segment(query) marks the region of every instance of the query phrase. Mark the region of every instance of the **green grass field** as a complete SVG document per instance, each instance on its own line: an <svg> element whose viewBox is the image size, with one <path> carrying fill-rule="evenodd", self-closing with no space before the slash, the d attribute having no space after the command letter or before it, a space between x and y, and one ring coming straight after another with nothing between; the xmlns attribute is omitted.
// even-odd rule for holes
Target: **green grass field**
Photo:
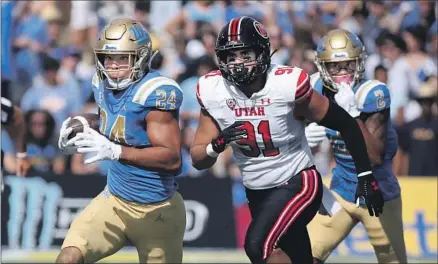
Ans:
<svg viewBox="0 0 438 264"><path fill-rule="evenodd" d="M184 251L183 263L250 263L243 251L237 250L188 249ZM2 263L54 263L58 250L39 251L29 252L7 250L2 250ZM100 263L138 263L138 258L135 250L127 249L119 252L99 262ZM340 257L331 257L326 263L376 263L375 258L363 258L352 256L344 256ZM437 259L411 259L409 263L437 263Z"/></svg>

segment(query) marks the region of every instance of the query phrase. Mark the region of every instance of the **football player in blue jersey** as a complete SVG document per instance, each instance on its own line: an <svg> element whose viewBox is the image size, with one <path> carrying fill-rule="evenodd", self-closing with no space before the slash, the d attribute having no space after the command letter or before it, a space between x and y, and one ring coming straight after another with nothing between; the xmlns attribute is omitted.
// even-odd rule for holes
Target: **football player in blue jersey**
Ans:
<svg viewBox="0 0 438 264"><path fill-rule="evenodd" d="M95 100L99 108L100 120L100 133L90 128L85 128L83 133L78 133L73 139L67 140L72 128L67 128L68 119L63 123L60 134L59 147L66 152L89 153L93 155L85 164L107 159L109 164L107 186L79 215L73 222L66 236L60 253L57 258L57 263L93 263L116 252L129 240L137 249L140 262L175 263L182 263L182 246L185 227L185 209L183 199L177 191L175 177L181 169L181 141L178 120L179 110L183 97L182 91L176 82L149 69L149 63L151 59L151 39L147 31L139 22L129 19L115 19L103 29L94 48L97 72L92 81Z"/></svg>
<svg viewBox="0 0 438 264"><path fill-rule="evenodd" d="M335 248L350 232L359 221L364 225L376 255L379 263L407 263L403 232L402 209L400 189L398 181L392 170L392 160L397 150L397 136L390 119L390 92L385 84L376 80L367 80L363 78L366 55L364 46L357 36L345 30L335 29L324 36L317 47L315 61L319 72L310 77L314 89L339 105L357 120L364 136L369 157L373 165L373 172L385 199L385 211L377 218L370 215L363 201L355 197L357 178L353 159L348 151L342 138L338 132L312 123L306 129L306 136L310 146L315 147L327 136L331 144L336 163L330 185L331 192L324 193L323 203L329 214L317 214L309 226L309 231L315 263L323 263ZM333 206L333 201L338 202L339 207ZM338 209L330 212L333 207Z"/></svg>

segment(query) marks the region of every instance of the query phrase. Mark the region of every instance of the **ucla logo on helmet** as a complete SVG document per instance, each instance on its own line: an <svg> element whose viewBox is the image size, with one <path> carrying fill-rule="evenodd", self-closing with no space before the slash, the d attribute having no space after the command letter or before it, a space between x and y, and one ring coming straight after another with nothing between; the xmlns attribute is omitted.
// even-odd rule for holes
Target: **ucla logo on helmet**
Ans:
<svg viewBox="0 0 438 264"><path fill-rule="evenodd" d="M269 36L263 25L256 21L254 22L254 26L259 35L266 39L269 37Z"/></svg>
<svg viewBox="0 0 438 264"><path fill-rule="evenodd" d="M128 30L130 30L138 45L142 45L149 41L150 41L149 36L147 32L142 26L138 25L134 25Z"/></svg>
<svg viewBox="0 0 438 264"><path fill-rule="evenodd" d="M103 50L119 50L120 48L121 47L117 44L106 44L103 46Z"/></svg>
<svg viewBox="0 0 438 264"><path fill-rule="evenodd" d="M349 56L347 52L335 52L337 53L333 53L331 57L334 59L346 58L350 57Z"/></svg>
<svg viewBox="0 0 438 264"><path fill-rule="evenodd" d="M351 34L350 32L349 37L352 41L355 47L360 46L362 46L363 45L361 41L357 35L352 33Z"/></svg>

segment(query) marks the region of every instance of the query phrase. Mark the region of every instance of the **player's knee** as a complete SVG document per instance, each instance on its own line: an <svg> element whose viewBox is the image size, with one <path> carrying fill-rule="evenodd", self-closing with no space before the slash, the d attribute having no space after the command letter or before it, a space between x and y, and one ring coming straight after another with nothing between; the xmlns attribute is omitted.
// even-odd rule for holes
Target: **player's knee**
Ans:
<svg viewBox="0 0 438 264"><path fill-rule="evenodd" d="M84 263L84 260L81 252L78 248L74 247L69 247L62 249L58 256L56 260L56 263L61 264L79 264Z"/></svg>
<svg viewBox="0 0 438 264"><path fill-rule="evenodd" d="M251 262L252 263L266 263L263 258L263 242L259 240L255 239L247 238L245 241L244 248L247 255Z"/></svg>

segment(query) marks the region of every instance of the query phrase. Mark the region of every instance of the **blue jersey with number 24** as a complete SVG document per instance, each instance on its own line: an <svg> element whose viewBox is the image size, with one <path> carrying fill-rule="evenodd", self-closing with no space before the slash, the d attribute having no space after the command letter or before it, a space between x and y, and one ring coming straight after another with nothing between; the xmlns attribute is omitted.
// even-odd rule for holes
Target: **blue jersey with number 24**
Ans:
<svg viewBox="0 0 438 264"><path fill-rule="evenodd" d="M104 87L108 85L107 81L101 81L97 75L93 78L93 88L95 100L99 107L100 121L100 132L113 141L123 145L139 148L147 148L152 146L147 135L147 126L145 118L151 110L170 111L179 111L183 98L182 90L176 82L166 77L161 76L157 71L151 71L140 80L124 90L116 93ZM174 176L169 174L149 170L119 161L108 161L109 165L107 183L109 192L126 200L141 203L151 203L163 201L172 196L176 190L177 186Z"/></svg>

